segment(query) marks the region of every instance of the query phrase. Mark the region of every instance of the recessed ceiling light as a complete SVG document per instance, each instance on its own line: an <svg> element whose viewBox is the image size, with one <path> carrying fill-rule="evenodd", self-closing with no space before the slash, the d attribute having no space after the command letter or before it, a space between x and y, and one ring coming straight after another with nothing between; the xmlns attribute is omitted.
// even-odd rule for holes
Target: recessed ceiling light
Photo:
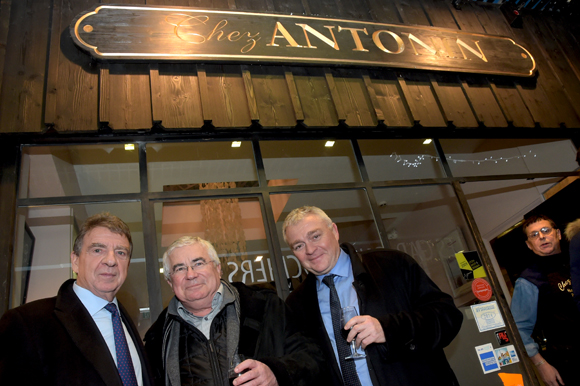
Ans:
<svg viewBox="0 0 580 386"><path fill-rule="evenodd" d="M335 141L328 141L325 143L325 147L333 147L335 143Z"/></svg>
<svg viewBox="0 0 580 386"><path fill-rule="evenodd" d="M261 255L259 256L257 256L255 260L255 262L258 262L262 260L263 258L263 256Z"/></svg>
<svg viewBox="0 0 580 386"><path fill-rule="evenodd" d="M164 272L164 268L160 268L159 270L160 274L163 274Z"/></svg>
<svg viewBox="0 0 580 386"><path fill-rule="evenodd" d="M231 147L240 147L241 145L241 141L233 141L231 145Z"/></svg>
<svg viewBox="0 0 580 386"><path fill-rule="evenodd" d="M124 146L125 150L133 150L135 149L135 145L133 144L125 144Z"/></svg>
<svg viewBox="0 0 580 386"><path fill-rule="evenodd" d="M425 139L423 143L423 144L427 145L425 144L430 144L432 141L432 139Z"/></svg>

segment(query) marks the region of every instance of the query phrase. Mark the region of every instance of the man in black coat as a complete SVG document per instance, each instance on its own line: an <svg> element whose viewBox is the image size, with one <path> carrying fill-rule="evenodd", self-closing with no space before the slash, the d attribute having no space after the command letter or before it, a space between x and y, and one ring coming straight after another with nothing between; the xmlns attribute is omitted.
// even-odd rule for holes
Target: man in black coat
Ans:
<svg viewBox="0 0 580 386"><path fill-rule="evenodd" d="M131 359L131 364L134 384L141 386L153 385L139 334L124 308L117 301L115 295L126 279L132 248L130 231L126 224L118 218L107 213L101 213L88 218L82 226L76 239L71 257L72 270L78 274L76 281L71 279L63 283L56 297L31 302L6 312L0 320L0 385L32 385L124 386L117 365L117 353L112 322L113 313L104 307L119 310Z"/></svg>
<svg viewBox="0 0 580 386"><path fill-rule="evenodd" d="M172 243L163 256L164 274L175 295L166 308L145 336L145 348L152 364L156 384L170 386L187 385L220 386L228 384L228 378L237 386L249 383L254 386L307 386L316 382L322 355L316 345L299 332L289 310L281 299L271 290L254 288L238 283L229 283L221 279L221 265L215 249L209 242L198 237L184 236ZM233 373L229 372L230 362L234 355L243 355L246 359L236 366Z"/></svg>
<svg viewBox="0 0 580 386"><path fill-rule="evenodd" d="M284 238L304 268L310 272L305 280L287 299L287 303L295 314L301 317L301 325L308 335L316 338L326 357L329 375L326 379L328 384L337 385L390 386L457 385L457 380L444 355L443 348L449 344L459 331L463 317L462 313L455 307L451 297L440 290L411 257L399 251L380 249L357 253L350 244L339 245L339 235L337 227L320 208L306 206L292 211L287 217L283 226ZM333 326L332 304L337 295L341 303L335 307L355 306L360 315L347 320L344 330L351 330L346 338L347 342L355 341L359 351L366 353L366 358L353 360L343 360L339 357L340 345L344 344L343 338L334 334L339 328Z"/></svg>

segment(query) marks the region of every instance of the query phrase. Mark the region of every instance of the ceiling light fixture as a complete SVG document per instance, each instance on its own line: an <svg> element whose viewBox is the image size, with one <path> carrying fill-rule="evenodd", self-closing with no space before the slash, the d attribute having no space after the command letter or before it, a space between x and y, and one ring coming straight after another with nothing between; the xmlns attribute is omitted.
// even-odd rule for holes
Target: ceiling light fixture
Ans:
<svg viewBox="0 0 580 386"><path fill-rule="evenodd" d="M133 144L125 144L124 146L125 150L133 150L135 149L135 145Z"/></svg>
<svg viewBox="0 0 580 386"><path fill-rule="evenodd" d="M425 145L430 144L432 141L432 139L425 139L423 143Z"/></svg>
<svg viewBox="0 0 580 386"><path fill-rule="evenodd" d="M255 260L255 262L258 262L262 260L263 258L263 256L261 255L259 256L257 256Z"/></svg>
<svg viewBox="0 0 580 386"><path fill-rule="evenodd" d="M231 145L231 147L241 147L241 141L233 141Z"/></svg>
<svg viewBox="0 0 580 386"><path fill-rule="evenodd" d="M326 141L325 146L326 147L333 147L335 143L335 141Z"/></svg>

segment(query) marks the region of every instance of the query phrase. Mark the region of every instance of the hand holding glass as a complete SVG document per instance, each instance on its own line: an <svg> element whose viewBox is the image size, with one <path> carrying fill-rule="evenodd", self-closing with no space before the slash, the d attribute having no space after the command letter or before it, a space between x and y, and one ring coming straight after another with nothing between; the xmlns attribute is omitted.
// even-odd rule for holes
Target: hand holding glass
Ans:
<svg viewBox="0 0 580 386"><path fill-rule="evenodd" d="M349 320L358 315L357 311L355 307L349 306L351 307L345 307L341 309L341 322L340 320L342 337L346 340L350 331L351 330L345 330L344 327ZM353 339L350 344L351 346L351 355L344 359L355 359L364 358L367 356L364 354L358 353L356 349L356 339Z"/></svg>
<svg viewBox="0 0 580 386"><path fill-rule="evenodd" d="M238 373L237 374L234 370L237 366L245 360L244 356L240 354L234 354L232 358L230 360L230 364L228 372L229 384L232 385L233 380L242 375L243 373L244 372Z"/></svg>

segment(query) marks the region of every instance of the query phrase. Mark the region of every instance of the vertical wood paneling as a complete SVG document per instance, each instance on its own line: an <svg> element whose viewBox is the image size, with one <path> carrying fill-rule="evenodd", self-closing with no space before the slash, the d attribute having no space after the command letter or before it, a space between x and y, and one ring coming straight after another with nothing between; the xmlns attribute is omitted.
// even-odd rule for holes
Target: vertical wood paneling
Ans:
<svg viewBox="0 0 580 386"><path fill-rule="evenodd" d="M545 21L560 49L564 55L569 65L575 73L576 77L580 79L580 43L571 32L564 20L554 19L546 19Z"/></svg>
<svg viewBox="0 0 580 386"><path fill-rule="evenodd" d="M8 35L10 20L10 14L11 4L12 0L4 0L0 2L0 91L2 88L2 83L4 71L4 67L6 55L6 50Z"/></svg>
<svg viewBox="0 0 580 386"><path fill-rule="evenodd" d="M105 62L100 64L99 87L100 87L99 94L99 122L103 123L108 125L110 121L110 105L111 101L110 86L110 77L109 64Z"/></svg>
<svg viewBox="0 0 580 386"><path fill-rule="evenodd" d="M244 82L241 75L239 66L225 66L214 65L206 67L207 75L207 84L210 103L210 108L214 126L219 127L248 127L251 123L245 89Z"/></svg>
<svg viewBox="0 0 580 386"><path fill-rule="evenodd" d="M279 66L251 66L252 78L260 120L260 124L265 127L285 127L295 126L297 121L283 68Z"/></svg>
<svg viewBox="0 0 580 386"><path fill-rule="evenodd" d="M365 127L376 126L378 122L377 117L374 110L372 101L364 81L363 76L359 70L346 70L336 69L334 72L334 80L335 84L345 117L345 123L349 126L354 127L361 126Z"/></svg>
<svg viewBox="0 0 580 386"><path fill-rule="evenodd" d="M395 73L391 71L372 71L369 78L370 86L374 90L382 115L382 119L377 112L377 118L384 121L387 126L404 127L408 127L413 126L414 120L409 107L404 97Z"/></svg>
<svg viewBox="0 0 580 386"><path fill-rule="evenodd" d="M203 121L207 123L211 123L213 119L212 112L211 107L210 109L211 103L209 93L207 77L205 66L199 65L196 66L197 70L199 85L200 98L201 102L203 117Z"/></svg>
<svg viewBox="0 0 580 386"><path fill-rule="evenodd" d="M244 83L244 87L246 92L246 96L248 103L250 118L253 121L259 121L260 118L259 115L254 87L252 82L252 78L249 67L251 66L243 65L241 67L242 76Z"/></svg>
<svg viewBox="0 0 580 386"><path fill-rule="evenodd" d="M159 72L159 63L149 63L150 78L150 82L152 115L152 120L154 124L161 124L164 116L163 112L162 103L162 97L160 85Z"/></svg>
<svg viewBox="0 0 580 386"><path fill-rule="evenodd" d="M437 101L432 90L432 85L427 75L421 74L408 74L406 75L397 77L398 81L411 111L414 123L418 123L425 127L443 127L447 125L443 117Z"/></svg>
<svg viewBox="0 0 580 386"><path fill-rule="evenodd" d="M338 92L334 78L332 74L328 68L324 68L324 75L326 79L328 88L331 96L332 101L334 105L339 122L344 122L346 119L346 115L344 107L341 99Z"/></svg>
<svg viewBox="0 0 580 386"><path fill-rule="evenodd" d="M274 8L275 12L283 13L284 14L305 15L306 13L302 0L272 0L274 4Z"/></svg>
<svg viewBox="0 0 580 386"><path fill-rule="evenodd" d="M147 64L110 64L110 90L112 98L110 117L110 127L116 130L131 129L149 129L153 126L151 111L150 81L149 68Z"/></svg>
<svg viewBox="0 0 580 386"><path fill-rule="evenodd" d="M285 77L287 85L295 115L297 122L304 122L304 112L298 91L295 78L290 68L284 68Z"/></svg>
<svg viewBox="0 0 580 386"><path fill-rule="evenodd" d="M274 5L272 0L235 0L236 8L238 10L254 11L265 12L274 12Z"/></svg>
<svg viewBox="0 0 580 386"><path fill-rule="evenodd" d="M513 31L518 40L527 48L534 58L536 62L538 70L537 81L535 85L531 85L528 80L517 80L518 87L535 120L543 127L557 127L562 123L570 122L575 115L575 112L562 91L561 86L551 71L549 66L541 51L536 45L534 39L531 35L531 31L533 20L528 20L528 16L524 16L524 28L520 29L515 28Z"/></svg>
<svg viewBox="0 0 580 386"><path fill-rule="evenodd" d="M341 17L352 20L373 20L370 12L370 8L367 0L341 0L342 10Z"/></svg>
<svg viewBox="0 0 580 386"><path fill-rule="evenodd" d="M564 53L560 48L555 38L544 22L539 18L528 18L532 27L532 35L542 55L546 60L547 68L554 77L555 87L560 87L574 111L576 113L565 119L565 123L570 127L576 127L580 126L580 122L578 118L580 115L580 81L574 72L574 70L568 63Z"/></svg>
<svg viewBox="0 0 580 386"><path fill-rule="evenodd" d="M98 99L99 87L98 83L99 69L97 64L92 62L90 55L75 46L69 33L69 24L77 14L89 8L94 2L87 0L54 0L55 7L53 14L53 24L51 28L50 56L48 70L45 122L49 124L54 124L57 131L88 131L97 129L99 99Z"/></svg>
<svg viewBox="0 0 580 386"><path fill-rule="evenodd" d="M369 12L373 20L380 23L397 23L402 24L403 22L394 2L389 1L387 2L369 0Z"/></svg>
<svg viewBox="0 0 580 386"><path fill-rule="evenodd" d="M343 11L342 8L342 4L340 0L307 0L308 7L310 12L310 16L316 16L336 18L340 17Z"/></svg>
<svg viewBox="0 0 580 386"><path fill-rule="evenodd" d="M462 87L467 96L478 123L483 124L489 127L506 127L508 124L507 118L504 114L500 105L494 94L489 81L486 78L477 76L461 75Z"/></svg>
<svg viewBox="0 0 580 386"><path fill-rule="evenodd" d="M38 132L44 128L42 116L43 95L47 55L47 47L50 12L50 0L21 0L13 2L10 7L10 19L5 58L2 85L0 96L0 126L4 132Z"/></svg>
<svg viewBox="0 0 580 386"><path fill-rule="evenodd" d="M336 126L338 123L338 118L336 114L336 110L330 94L326 80L322 70L318 68L292 68L292 71L303 110L304 114L304 125L311 127L319 127Z"/></svg>
<svg viewBox="0 0 580 386"><path fill-rule="evenodd" d="M161 98L162 120L163 126L167 128L200 128L204 123L198 77L190 64L159 64L159 86Z"/></svg>
<svg viewBox="0 0 580 386"><path fill-rule="evenodd" d="M444 114L444 118L448 124L451 123L458 127L477 127L478 123L475 118L458 78L453 74L446 74L436 73L429 76L436 95L441 104Z"/></svg>

